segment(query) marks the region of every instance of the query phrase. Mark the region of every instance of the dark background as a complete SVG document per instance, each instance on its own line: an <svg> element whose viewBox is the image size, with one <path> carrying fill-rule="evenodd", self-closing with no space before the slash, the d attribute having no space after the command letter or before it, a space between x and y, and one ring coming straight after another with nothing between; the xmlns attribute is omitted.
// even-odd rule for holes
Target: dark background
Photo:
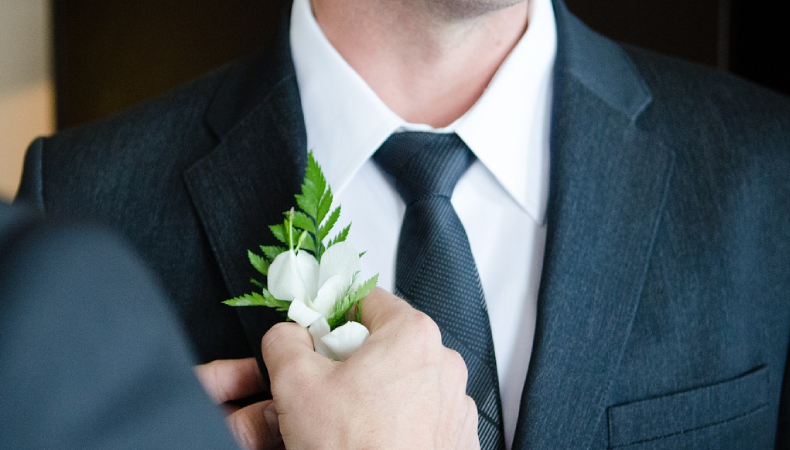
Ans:
<svg viewBox="0 0 790 450"><path fill-rule="evenodd" d="M55 69L58 129L73 126L111 113L168 90L203 73L265 45L270 39L281 14L289 0L54 0ZM790 17L786 0L565 0L569 8L591 27L612 38L733 72L778 91L790 94L790 73L779 68L790 65L790 28L785 24Z"/></svg>

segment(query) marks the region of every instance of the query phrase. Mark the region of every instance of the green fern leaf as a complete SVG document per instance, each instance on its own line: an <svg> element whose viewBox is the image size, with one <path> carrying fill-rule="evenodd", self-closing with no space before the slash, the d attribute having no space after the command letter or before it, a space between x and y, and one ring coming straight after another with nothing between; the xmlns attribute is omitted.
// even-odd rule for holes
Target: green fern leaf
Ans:
<svg viewBox="0 0 790 450"><path fill-rule="evenodd" d="M378 273L357 287L353 294L353 298L355 303L361 301L366 297L376 288L378 280Z"/></svg>
<svg viewBox="0 0 790 450"><path fill-rule="evenodd" d="M310 232L314 231L315 225L314 221L302 211L295 211L293 219L293 223L294 227Z"/></svg>
<svg viewBox="0 0 790 450"><path fill-rule="evenodd" d="M354 293L351 289L355 283L358 276L358 271L354 276L352 282L342 296L340 301L335 304L331 313L327 320L330 326L330 329L334 329L337 327L342 325L347 322L347 315L349 311L356 303L354 299Z"/></svg>
<svg viewBox="0 0 790 450"><path fill-rule="evenodd" d="M287 248L279 246L259 246L260 250L264 253L265 257L271 262L280 254L288 250Z"/></svg>
<svg viewBox="0 0 790 450"><path fill-rule="evenodd" d="M222 302L227 305L236 307L253 306L267 306L267 302L265 298L260 294L256 293L250 293Z"/></svg>
<svg viewBox="0 0 790 450"><path fill-rule="evenodd" d="M332 192L331 187L328 187L319 202L317 210L316 223L321 224L324 220L329 212L333 201L333 196Z"/></svg>
<svg viewBox="0 0 790 450"><path fill-rule="evenodd" d="M315 254L315 247L314 242L312 238L308 238L303 241L303 242L301 246L301 250L305 250L311 252L314 256Z"/></svg>
<svg viewBox="0 0 790 450"><path fill-rule="evenodd" d="M287 312L290 306L291 301L280 300L276 299L266 288L262 288L262 293L266 304L264 305L275 309L281 312Z"/></svg>
<svg viewBox="0 0 790 450"><path fill-rule="evenodd" d="M286 231L286 227L282 224L273 225L269 226L270 231L271 231L275 238L284 244L288 245L288 239Z"/></svg>
<svg viewBox="0 0 790 450"><path fill-rule="evenodd" d="M315 217L317 210L318 204L318 200L313 199L305 195L299 194L295 196L297 204L301 210L309 216Z"/></svg>
<svg viewBox="0 0 790 450"><path fill-rule="evenodd" d="M268 270L270 263L265 258L260 256L256 254L251 251L248 251L248 257L249 261L254 268L259 272L264 275L268 275Z"/></svg>
<svg viewBox="0 0 790 450"><path fill-rule="evenodd" d="M308 157L308 163L306 168L305 179L305 184L311 184L316 195L315 199L317 200L321 198L327 188L327 182L320 166L314 156L313 152L309 152Z"/></svg>
<svg viewBox="0 0 790 450"><path fill-rule="evenodd" d="M319 237L322 242L329 234L331 230L337 222L340 216L341 211L341 207L339 205L330 213L324 225L320 227L319 232Z"/></svg>
<svg viewBox="0 0 790 450"><path fill-rule="evenodd" d="M335 244L342 242L344 242L347 238L350 230L351 224L350 224L344 228L339 232L337 236L331 240L329 242L326 247L328 248Z"/></svg>

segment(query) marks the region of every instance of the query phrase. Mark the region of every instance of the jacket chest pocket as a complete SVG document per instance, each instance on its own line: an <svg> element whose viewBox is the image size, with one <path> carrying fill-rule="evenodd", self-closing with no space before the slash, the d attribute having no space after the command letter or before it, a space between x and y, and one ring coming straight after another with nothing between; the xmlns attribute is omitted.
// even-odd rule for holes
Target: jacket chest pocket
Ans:
<svg viewBox="0 0 790 450"><path fill-rule="evenodd" d="M769 380L768 367L762 366L731 380L655 398L609 407L608 412L609 449L640 450L678 449L752 449L773 448L774 418L770 417L768 396Z"/></svg>

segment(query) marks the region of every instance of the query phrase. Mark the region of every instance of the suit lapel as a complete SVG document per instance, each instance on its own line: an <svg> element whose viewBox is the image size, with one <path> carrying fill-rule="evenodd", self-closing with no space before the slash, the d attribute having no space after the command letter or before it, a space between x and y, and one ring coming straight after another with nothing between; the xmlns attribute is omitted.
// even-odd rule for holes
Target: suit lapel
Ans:
<svg viewBox="0 0 790 450"><path fill-rule="evenodd" d="M262 278L247 262L247 250L276 243L267 226L283 219L281 214L293 205L293 194L298 192L306 163L306 140L299 95L288 44L288 19L281 26L275 45L270 51L245 62L242 70L233 71L220 87L206 116L207 124L221 141L216 148L183 174L195 207L204 227L230 295L235 296L252 291L251 277ZM236 309L251 345L263 369L260 351L261 338L271 325L282 320L281 314L267 308L250 307Z"/></svg>
<svg viewBox="0 0 790 450"><path fill-rule="evenodd" d="M590 448L607 403L607 396L627 340L639 300L674 163L674 154L637 125L637 117L650 105L651 95L622 49L586 28L557 1L555 5L558 29L558 55L556 64L551 137L551 158L548 230L533 352L524 391L514 449Z"/></svg>

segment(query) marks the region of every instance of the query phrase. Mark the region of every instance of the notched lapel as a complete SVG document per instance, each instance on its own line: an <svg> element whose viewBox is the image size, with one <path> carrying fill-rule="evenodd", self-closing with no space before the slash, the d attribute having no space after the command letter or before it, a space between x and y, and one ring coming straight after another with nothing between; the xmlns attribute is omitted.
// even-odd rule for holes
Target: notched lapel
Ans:
<svg viewBox="0 0 790 450"><path fill-rule="evenodd" d="M556 69L551 141L550 197L547 216L548 230L533 351L524 391L514 449L589 448L598 433L597 427L607 404L607 397L626 344L638 305L674 165L674 153L637 126L637 118L650 102L650 94L622 50L585 27L557 2L555 6L558 24L559 50ZM593 67L581 67L593 60L597 61Z"/></svg>
<svg viewBox="0 0 790 450"><path fill-rule="evenodd" d="M306 163L306 141L297 85L294 78L290 77L279 82L263 102L255 108L229 132L213 151L185 172L184 177L195 207L204 227L231 297L252 291L251 277L263 278L251 267L247 259L247 250L257 249L259 245L277 245L267 226L283 221L282 213L293 205L293 195L298 192ZM236 308L250 343L263 369L260 347L261 337L273 324L282 320L281 314L267 308Z"/></svg>
<svg viewBox="0 0 790 450"><path fill-rule="evenodd" d="M219 88L206 115L206 124L220 140L218 146L184 173L184 179L196 210L201 220L229 293L233 297L252 291L254 287L250 282L251 277L262 278L248 263L247 251L257 249L259 245L278 245L267 226L283 221L282 212L293 206L293 196L299 191L306 164L306 136L299 93L289 44L290 14L284 14L273 44L266 52L242 62L228 74ZM263 335L273 324L282 320L281 314L267 308L236 308L251 347L259 362L263 375L268 376L261 357L260 343Z"/></svg>

